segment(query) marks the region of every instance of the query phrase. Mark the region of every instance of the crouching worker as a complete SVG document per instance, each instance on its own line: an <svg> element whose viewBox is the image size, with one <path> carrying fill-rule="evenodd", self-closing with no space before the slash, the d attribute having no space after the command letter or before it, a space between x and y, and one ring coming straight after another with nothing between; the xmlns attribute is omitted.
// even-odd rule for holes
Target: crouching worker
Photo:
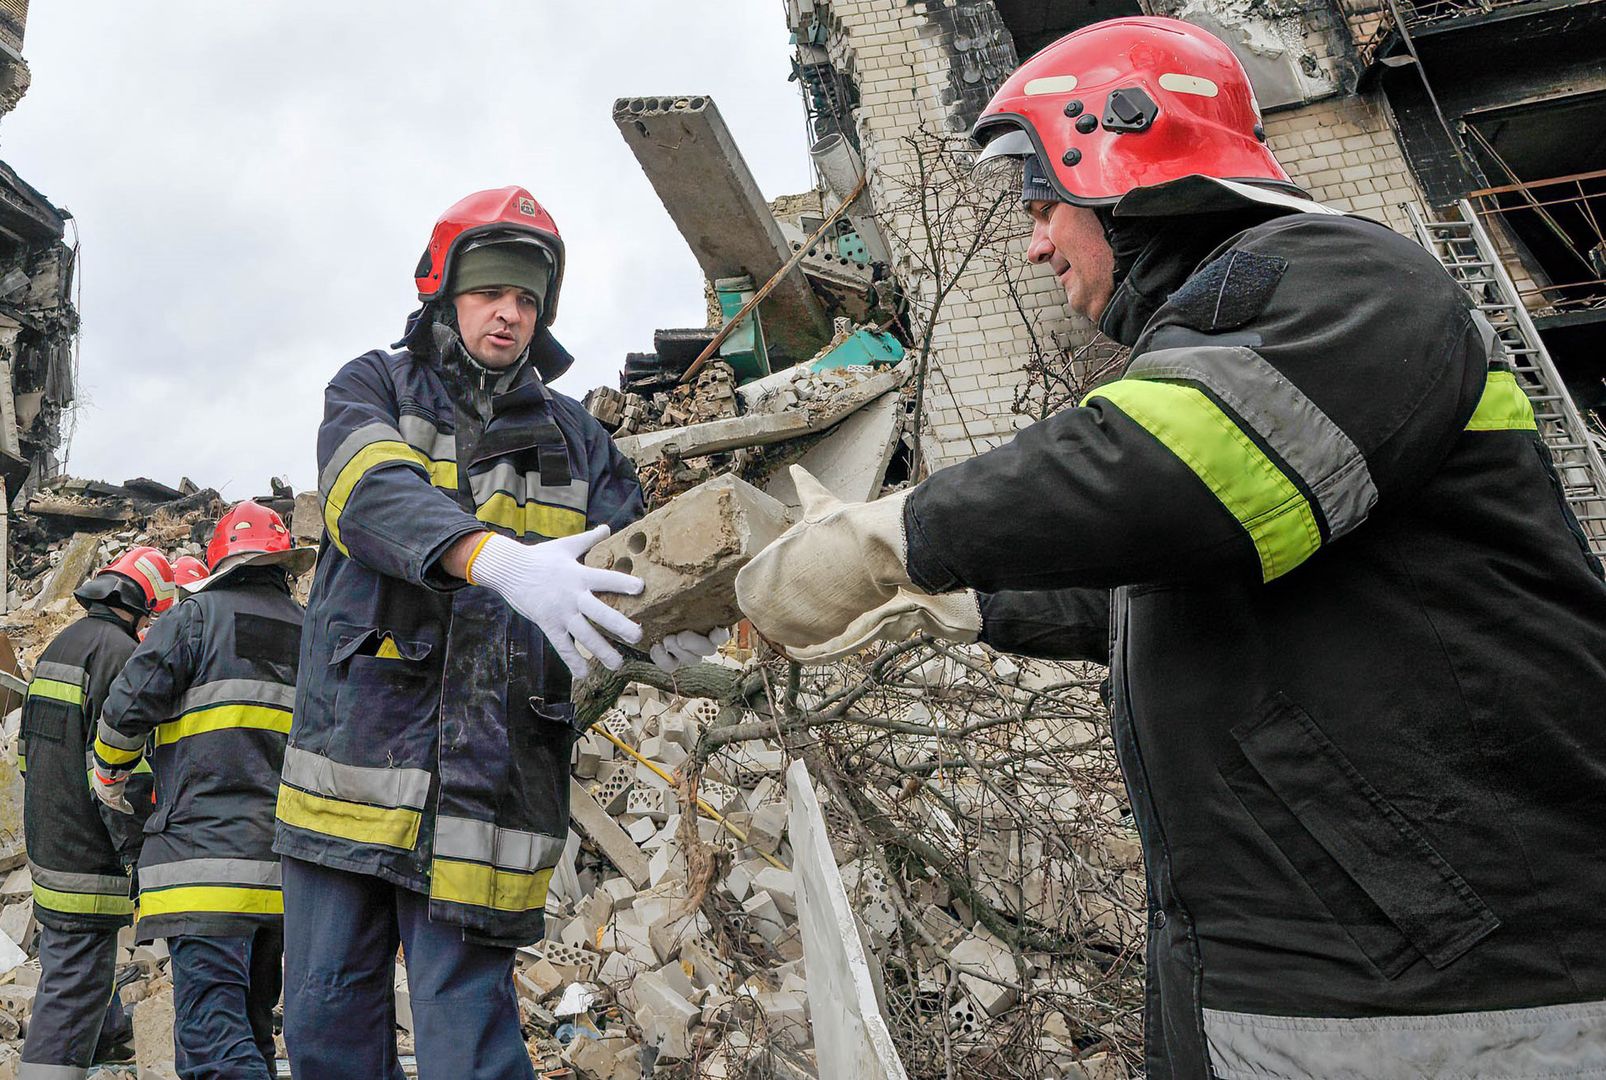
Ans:
<svg viewBox="0 0 1606 1080"><path fill-rule="evenodd" d="M272 851L275 799L290 725L303 612L291 593L290 576L308 570L316 553L294 546L281 518L269 508L244 501L221 519L207 551L211 575L187 586L190 595L153 626L110 691L94 745L96 794L110 807L126 808L125 783L149 745L157 796L139 864L138 940L168 939L174 980L176 1064L183 1080L268 1080L275 1075L272 1012L280 997L283 943L279 861Z"/></svg>
<svg viewBox="0 0 1606 1080"><path fill-rule="evenodd" d="M131 1030L113 993L118 930L130 923L134 908L129 868L137 855L144 815L114 811L99 804L92 795L87 757L108 691L135 648L137 632L174 602L173 573L165 557L151 547L130 550L74 592L87 614L61 632L41 654L24 704L18 757L25 777L24 830L33 887L41 973L18 1076L22 1080L66 1080L86 1077L91 1063L131 1037ZM130 796L149 813L149 770L130 783Z"/></svg>

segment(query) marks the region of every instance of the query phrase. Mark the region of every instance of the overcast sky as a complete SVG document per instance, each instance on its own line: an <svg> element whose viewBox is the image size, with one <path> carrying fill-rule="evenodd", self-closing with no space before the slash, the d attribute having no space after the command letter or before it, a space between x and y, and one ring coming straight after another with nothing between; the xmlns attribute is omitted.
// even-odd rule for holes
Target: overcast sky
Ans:
<svg viewBox="0 0 1606 1080"><path fill-rule="evenodd" d="M810 187L805 124L797 84L787 82L789 49L780 0L454 0L449 4L396 0L278 0L271 2L53 0L32 5L24 46L34 83L18 108L0 122L0 158L75 218L82 245L81 407L68 467L73 474L115 481L142 475L175 484L182 474L236 499L267 492L270 475L287 476L298 491L315 485L314 443L325 384L342 362L395 340L415 302L411 274L437 214L471 190L526 185L553 214L567 243L568 266L556 333L578 360L556 387L578 398L597 383L615 384L625 352L650 349L655 327L703 325L702 275L610 118L614 98L647 94L709 94L715 99L767 197Z"/></svg>

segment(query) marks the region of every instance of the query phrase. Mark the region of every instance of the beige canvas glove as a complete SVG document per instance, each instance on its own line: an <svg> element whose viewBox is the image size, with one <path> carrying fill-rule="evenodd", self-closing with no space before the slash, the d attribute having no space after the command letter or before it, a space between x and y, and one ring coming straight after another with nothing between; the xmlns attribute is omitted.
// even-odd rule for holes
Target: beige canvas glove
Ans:
<svg viewBox="0 0 1606 1080"><path fill-rule="evenodd" d="M906 587L890 601L854 620L843 634L817 645L789 648L790 657L802 663L824 663L850 655L876 641L900 641L919 633L926 633L945 640L971 644L979 638L982 626L978 595L971 589L932 596Z"/></svg>
<svg viewBox="0 0 1606 1080"><path fill-rule="evenodd" d="M872 502L843 504L805 470L795 464L790 468L805 516L741 570L736 579L737 600L741 609L763 636L786 648L819 644L843 634L856 619L892 599L900 587L908 584L902 514L908 491Z"/></svg>

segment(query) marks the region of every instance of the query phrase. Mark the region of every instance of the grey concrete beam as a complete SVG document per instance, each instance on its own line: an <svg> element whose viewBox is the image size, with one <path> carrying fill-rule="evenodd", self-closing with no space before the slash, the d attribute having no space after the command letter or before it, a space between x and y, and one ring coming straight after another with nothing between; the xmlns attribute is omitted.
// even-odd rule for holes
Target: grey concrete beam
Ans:
<svg viewBox="0 0 1606 1080"><path fill-rule="evenodd" d="M619 98L614 104L614 120L708 279L750 275L757 287L776 274L792 252L712 99L701 95ZM793 362L811 358L831 335L830 321L800 270L793 270L759 307L770 351Z"/></svg>

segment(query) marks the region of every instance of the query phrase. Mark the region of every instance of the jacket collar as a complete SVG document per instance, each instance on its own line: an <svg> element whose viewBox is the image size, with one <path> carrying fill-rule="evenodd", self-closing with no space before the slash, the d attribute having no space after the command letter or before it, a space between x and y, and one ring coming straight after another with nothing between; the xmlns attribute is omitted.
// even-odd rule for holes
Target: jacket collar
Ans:
<svg viewBox="0 0 1606 1080"><path fill-rule="evenodd" d="M402 338L393 344L392 348L404 348L418 356L434 362L439 360L438 348L434 339L434 328L438 320L437 313L441 306L438 301L432 301L415 310L407 319ZM542 326L536 333L525 355L542 381L550 383L563 375L573 364L573 357L553 336L547 327Z"/></svg>

